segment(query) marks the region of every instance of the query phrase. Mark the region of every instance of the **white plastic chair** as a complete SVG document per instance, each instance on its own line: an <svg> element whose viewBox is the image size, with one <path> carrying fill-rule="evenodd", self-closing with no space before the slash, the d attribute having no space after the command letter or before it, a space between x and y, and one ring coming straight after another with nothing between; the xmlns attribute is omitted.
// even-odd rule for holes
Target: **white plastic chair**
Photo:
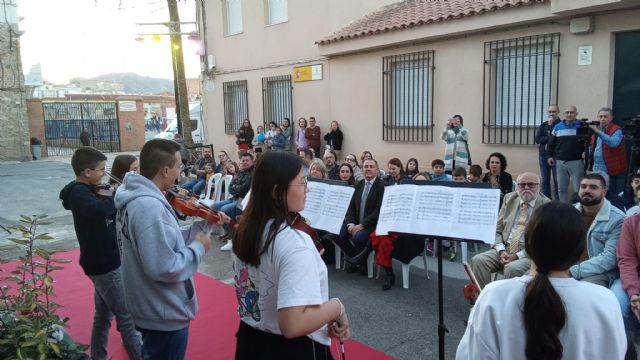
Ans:
<svg viewBox="0 0 640 360"><path fill-rule="evenodd" d="M402 274L403 288L408 290L409 286L409 278L410 264L402 263ZM367 259L368 275L369 278L373 278L373 269L375 256L375 252L372 252ZM425 241L425 248L422 253L417 256L422 255L423 261L424 269L427 275L427 279L430 279L427 262L427 245L428 237ZM380 274L380 268L378 265L377 270L376 278L379 278ZM391 259L397 261L397 259Z"/></svg>
<svg viewBox="0 0 640 360"><path fill-rule="evenodd" d="M230 199L232 196L230 192L230 188L233 177L232 175L225 175L222 179L223 184L224 182L224 197L219 200L220 201Z"/></svg>
<svg viewBox="0 0 640 360"><path fill-rule="evenodd" d="M209 180L207 186L207 191L204 198L199 200L200 203L210 208L217 200L221 191L221 182L222 174L218 173L212 175ZM212 191L214 191L213 199L211 196Z"/></svg>

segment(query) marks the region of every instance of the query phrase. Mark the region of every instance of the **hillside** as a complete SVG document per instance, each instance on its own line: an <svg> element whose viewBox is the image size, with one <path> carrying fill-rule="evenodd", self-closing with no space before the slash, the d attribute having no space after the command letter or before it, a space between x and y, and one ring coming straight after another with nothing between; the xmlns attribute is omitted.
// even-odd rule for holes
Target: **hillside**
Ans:
<svg viewBox="0 0 640 360"><path fill-rule="evenodd" d="M155 94L163 92L168 92L173 93L174 89L173 80L167 79L153 78L132 73L109 73L111 74L106 74L95 77L93 79L101 81L110 81L120 83L124 85L124 91L129 94L145 94L143 95Z"/></svg>

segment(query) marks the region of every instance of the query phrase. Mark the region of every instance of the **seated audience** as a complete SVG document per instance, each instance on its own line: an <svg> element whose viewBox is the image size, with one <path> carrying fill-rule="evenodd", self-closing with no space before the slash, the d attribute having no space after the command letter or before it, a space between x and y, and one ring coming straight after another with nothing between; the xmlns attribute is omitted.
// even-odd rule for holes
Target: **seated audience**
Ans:
<svg viewBox="0 0 640 360"><path fill-rule="evenodd" d="M363 164L363 170L365 179L357 184L348 209L346 214L344 223L338 236L334 236L333 240L342 250L351 261L347 262L346 268L347 272L355 272L360 266L362 271L366 274L366 266L362 266L372 249L369 237L376 227L384 192L384 183L377 175L379 171L377 162L373 159L366 159Z"/></svg>
<svg viewBox="0 0 640 360"><path fill-rule="evenodd" d="M482 175L483 171L481 166L477 164L474 164L469 167L468 181L474 183L481 183L482 181Z"/></svg>
<svg viewBox="0 0 640 360"><path fill-rule="evenodd" d="M640 171L632 174L629 180L629 185L625 187L624 191L619 194L623 202L626 209L630 209L638 204L638 197L636 196L638 187L640 187Z"/></svg>
<svg viewBox="0 0 640 360"><path fill-rule="evenodd" d="M227 163L231 162L231 160L228 155L226 151L223 150L218 153L218 158L219 162L220 163L216 164L215 169L214 168L215 173L223 173Z"/></svg>
<svg viewBox="0 0 640 360"><path fill-rule="evenodd" d="M521 276L530 268L531 261L525 249L525 240L524 235L526 227L534 210L550 201L547 197L540 193L540 180L537 174L526 172L518 176L516 192L510 193L506 196L498 216L495 242L491 249L473 257L470 264L480 286L483 287L490 282L492 273L502 270L506 279Z"/></svg>
<svg viewBox="0 0 640 360"><path fill-rule="evenodd" d="M389 173L384 179L385 185L397 185L409 179L404 173L402 162L397 158L391 158L387 165Z"/></svg>
<svg viewBox="0 0 640 360"><path fill-rule="evenodd" d="M417 159L413 158L410 158L407 162L405 172L406 176L412 179L413 177L419 173L419 167Z"/></svg>
<svg viewBox="0 0 640 360"><path fill-rule="evenodd" d="M202 148L202 153L203 157L197 160L191 171L197 177L188 181L184 184L181 187L197 195L200 195L205 186L206 182L205 183L206 173L204 169L206 164L210 164L215 167L215 161L212 155L212 149L207 146Z"/></svg>
<svg viewBox="0 0 640 360"><path fill-rule="evenodd" d="M612 293L606 289L573 279L568 270L579 258L586 249L585 239L586 225L583 217L570 206L559 202L549 202L534 211L526 231L525 251L531 258L531 271L527 276L492 283L482 290L469 316L465 333L457 348L456 359L624 359L627 345L620 309Z"/></svg>
<svg viewBox="0 0 640 360"><path fill-rule="evenodd" d="M303 169L306 177L309 173L309 168L313 159L313 155L311 150L309 149L299 149L298 152L299 157L302 159L303 163Z"/></svg>
<svg viewBox="0 0 640 360"><path fill-rule="evenodd" d="M627 217L631 217L632 216L640 213L640 205L636 205L632 207L628 209L627 208L626 215ZM635 188L635 196L636 198L640 197L640 186L639 186Z"/></svg>
<svg viewBox="0 0 640 360"><path fill-rule="evenodd" d="M357 158L354 154L350 154L346 156L345 161L347 163L352 167L354 174L355 181L358 182L365 178L364 177L364 176L358 162Z"/></svg>
<svg viewBox="0 0 640 360"><path fill-rule="evenodd" d="M338 180L339 178L339 168L336 162L337 158L336 152L328 148L324 153L323 157L324 163L327 169L327 179Z"/></svg>
<svg viewBox="0 0 640 360"><path fill-rule="evenodd" d="M456 167L452 172L451 177L452 175L452 181L455 182L467 182L467 173L464 167Z"/></svg>
<svg viewBox="0 0 640 360"><path fill-rule="evenodd" d="M486 167L489 171L483 176L482 181L490 184L494 188L499 188L501 192L501 205L504 195L513 191L513 180L511 174L506 171L507 165L507 161L504 155L498 152L494 152L486 159Z"/></svg>
<svg viewBox="0 0 640 360"><path fill-rule="evenodd" d="M322 160L318 158L314 158L311 162L308 175L310 177L325 179L327 179L327 170Z"/></svg>
<svg viewBox="0 0 640 360"><path fill-rule="evenodd" d="M451 176L445 173L444 168L445 165L443 160L439 159L434 159L431 164L433 173L432 180L433 181L443 181L447 182L451 181Z"/></svg>
<svg viewBox="0 0 640 360"><path fill-rule="evenodd" d="M619 277L616 256L616 248L625 214L613 206L605 197L607 191L606 180L599 173L592 173L584 176L580 183L578 195L581 201L574 205L584 217L588 231L587 236L587 246L580 256L577 263L570 268L571 274L574 279L594 283L609 288L613 281Z"/></svg>
<svg viewBox="0 0 640 360"><path fill-rule="evenodd" d="M340 165L339 170L339 180L341 180L347 183L351 186L355 186L355 179L351 165L348 163L344 163Z"/></svg>
<svg viewBox="0 0 640 360"><path fill-rule="evenodd" d="M614 281L611 288L619 301L626 328L632 335L640 329L640 221L640 216L636 215L627 218L623 223L619 240L616 252L620 278Z"/></svg>
<svg viewBox="0 0 640 360"><path fill-rule="evenodd" d="M361 163L363 163L364 166L364 160L369 159L373 159L373 156L371 152L366 150L362 152L360 159Z"/></svg>

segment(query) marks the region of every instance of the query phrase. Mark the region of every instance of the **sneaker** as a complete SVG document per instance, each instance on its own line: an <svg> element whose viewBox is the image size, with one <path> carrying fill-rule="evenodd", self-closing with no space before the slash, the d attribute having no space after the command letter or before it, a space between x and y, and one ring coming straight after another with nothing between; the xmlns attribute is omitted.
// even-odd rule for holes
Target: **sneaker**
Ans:
<svg viewBox="0 0 640 360"><path fill-rule="evenodd" d="M231 251L232 249L232 240L228 240L227 243L220 248L221 251Z"/></svg>

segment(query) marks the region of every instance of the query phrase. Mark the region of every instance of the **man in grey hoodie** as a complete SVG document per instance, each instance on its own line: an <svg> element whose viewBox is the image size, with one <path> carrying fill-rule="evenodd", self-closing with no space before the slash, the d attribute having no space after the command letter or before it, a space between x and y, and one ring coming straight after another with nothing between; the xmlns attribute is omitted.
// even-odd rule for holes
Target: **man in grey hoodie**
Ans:
<svg viewBox="0 0 640 360"><path fill-rule="evenodd" d="M186 351L189 325L196 315L197 305L193 276L205 252L209 250L211 242L208 232L208 223L196 222L189 227L181 229L174 211L162 193L174 185L179 175L181 161L179 145L172 140L152 139L145 144L140 155L140 174L130 173L116 193L115 204L117 209L116 228L122 263L125 301L137 327L143 338L142 354L145 359L183 359Z"/></svg>

